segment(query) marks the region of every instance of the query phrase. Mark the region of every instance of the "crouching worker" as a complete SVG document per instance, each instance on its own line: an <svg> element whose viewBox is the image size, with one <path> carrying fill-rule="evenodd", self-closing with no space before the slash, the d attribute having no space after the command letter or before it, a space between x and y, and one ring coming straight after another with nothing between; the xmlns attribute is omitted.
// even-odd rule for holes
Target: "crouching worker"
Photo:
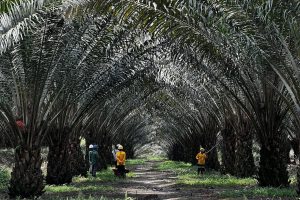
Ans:
<svg viewBox="0 0 300 200"><path fill-rule="evenodd" d="M99 155L97 151L97 146L93 147L95 146L91 145L88 147L90 148L89 155L90 170L90 174L91 173L93 177L96 177L97 164L99 159Z"/></svg>
<svg viewBox="0 0 300 200"><path fill-rule="evenodd" d="M200 152L196 155L196 159L199 161L197 162L198 168L198 176L201 172L201 174L204 174L205 169L205 165L207 157L206 152L205 154L205 150L204 148L200 148Z"/></svg>
<svg viewBox="0 0 300 200"><path fill-rule="evenodd" d="M117 166L117 172L119 176L124 177L126 176L125 165L126 158L126 154L124 150L122 145L120 145L119 144L118 149L120 151L116 152Z"/></svg>

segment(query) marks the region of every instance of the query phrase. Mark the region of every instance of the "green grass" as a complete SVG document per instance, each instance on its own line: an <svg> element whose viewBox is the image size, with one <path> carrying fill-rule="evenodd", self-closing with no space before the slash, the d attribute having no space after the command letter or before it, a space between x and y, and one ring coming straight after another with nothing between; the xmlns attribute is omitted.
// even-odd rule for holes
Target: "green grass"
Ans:
<svg viewBox="0 0 300 200"><path fill-rule="evenodd" d="M158 165L157 169L165 171L172 171L177 174L177 183L189 186L204 187L212 187L216 189L220 198L238 198L245 197L245 199L248 197L272 197L281 198L283 197L292 198L297 196L296 192L294 188L282 188L260 187L257 186L257 180L253 178L238 178L233 176L227 175L222 175L217 172L213 171L207 171L204 175L198 176L197 173L197 167L192 165L188 163L172 161L164 161Z"/></svg>
<svg viewBox="0 0 300 200"><path fill-rule="evenodd" d="M166 160L166 158L161 156L158 156L153 155L146 157L147 160L154 161L161 161Z"/></svg>
<svg viewBox="0 0 300 200"><path fill-rule="evenodd" d="M67 199L70 200L79 200L83 199L96 200L106 200L106 198L102 197L94 197L90 196L90 197L82 195L81 196L82 192L88 193L101 192L113 192L115 188L107 183L110 182L119 182L126 181L126 179L121 179L117 177L115 177L111 168L109 168L109 169L98 172L96 177L88 176L87 178L79 176L78 177L74 177L72 183L68 185L63 185L59 186L51 185L52 186L47 185L45 189L46 191L47 196L52 195L48 197L55 199L66 199L66 198L62 196L64 192L65 193L79 193L78 197L68 197ZM134 172L133 174L132 172L127 174L127 178L130 178L134 176ZM105 185L103 184L106 183Z"/></svg>
<svg viewBox="0 0 300 200"><path fill-rule="evenodd" d="M146 160L142 158L137 158L139 159L130 159L126 160L126 165L128 166L132 165L136 165L145 164L145 162Z"/></svg>
<svg viewBox="0 0 300 200"><path fill-rule="evenodd" d="M157 167L158 170L164 171L169 170L174 172L178 174L186 173L187 172L191 170L192 166L190 163L180 162L176 161L172 161L168 160L168 161L161 162Z"/></svg>
<svg viewBox="0 0 300 200"><path fill-rule="evenodd" d="M77 192L88 191L92 192L97 191L113 191L113 187L101 185L101 182L117 181L118 179L114 176L112 171L110 170L112 169L108 169L100 172L97 172L97 176L95 178L91 176L90 176L86 178L81 176L75 177L73 179L72 183L68 185L54 186L56 185L46 186L46 192L53 193Z"/></svg>
<svg viewBox="0 0 300 200"><path fill-rule="evenodd" d="M238 178L233 176L227 175L221 175L215 172L210 172L200 177L196 174L196 169L193 171L188 171L184 173L178 175L178 180L177 182L181 184L192 185L197 185L213 187L228 187L249 186L253 186L257 184L257 180L252 178Z"/></svg>
<svg viewBox="0 0 300 200"><path fill-rule="evenodd" d="M259 187L255 187L251 188L248 188L236 190L227 190L220 193L220 197L227 198L249 197L267 197L272 198L277 197L275 198L284 197L297 197L297 194L294 188L275 188L265 187L267 188Z"/></svg>
<svg viewBox="0 0 300 200"><path fill-rule="evenodd" d="M88 192L97 191L112 191L115 189L111 186L105 186L97 184L93 185L89 185L83 186L82 185L78 186L75 184L69 184L71 185L53 186L46 186L46 191L50 193L58 193L71 192L75 192L90 191Z"/></svg>
<svg viewBox="0 0 300 200"><path fill-rule="evenodd" d="M8 170L3 168L0 168L0 190L4 190L7 188L8 182L9 184L10 175Z"/></svg>
<svg viewBox="0 0 300 200"><path fill-rule="evenodd" d="M189 163L173 161L163 161L157 168L160 170L168 170L172 171L177 174L178 179L177 183L181 184L190 185L197 185L215 187L224 187L247 186L253 186L257 184L257 183L256 179L252 178L238 178L233 176L227 175L221 175L217 172L212 171L208 172L207 171L205 175L199 176L197 174L197 167L193 166Z"/></svg>
<svg viewBox="0 0 300 200"><path fill-rule="evenodd" d="M109 191L113 191L115 187L104 185L103 184L103 183L114 182L119 182L126 181L126 179L121 179L115 176L112 170L112 168L108 168L107 170L102 170L101 172L97 172L96 177L93 177L89 175L87 178L82 176L74 177L71 184L67 185L56 186L52 185L50 186L46 186L46 193L51 194L57 194L73 192L77 193L84 192L92 192ZM127 174L126 178L131 178L135 176L136 175L132 172L131 172ZM92 197L88 199L93 199ZM78 198L81 199L83 198ZM106 198L101 198L104 199Z"/></svg>
<svg viewBox="0 0 300 200"><path fill-rule="evenodd" d="M96 177L93 177L89 175L88 178L86 178L81 176L75 177L73 179L73 183L80 183L87 182L85 183L96 182L104 182L117 181L124 180L115 176L112 170L112 168L108 168L107 170L102 170L101 172L97 172ZM135 176L134 172L128 172L126 176L127 178L131 178Z"/></svg>

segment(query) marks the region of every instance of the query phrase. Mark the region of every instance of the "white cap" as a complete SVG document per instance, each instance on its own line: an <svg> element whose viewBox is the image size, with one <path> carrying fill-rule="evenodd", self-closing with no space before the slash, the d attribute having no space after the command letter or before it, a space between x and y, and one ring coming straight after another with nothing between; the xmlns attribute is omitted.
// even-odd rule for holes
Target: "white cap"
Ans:
<svg viewBox="0 0 300 200"><path fill-rule="evenodd" d="M89 146L90 149L94 147L93 146L91 143Z"/></svg>
<svg viewBox="0 0 300 200"><path fill-rule="evenodd" d="M118 145L118 150L123 150L123 146L122 145Z"/></svg>

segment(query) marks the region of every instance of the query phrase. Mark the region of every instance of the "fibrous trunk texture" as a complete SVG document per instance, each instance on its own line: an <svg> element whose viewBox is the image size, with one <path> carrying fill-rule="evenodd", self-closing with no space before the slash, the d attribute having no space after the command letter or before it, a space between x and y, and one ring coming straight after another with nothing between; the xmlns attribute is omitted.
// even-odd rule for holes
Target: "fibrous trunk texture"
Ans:
<svg viewBox="0 0 300 200"><path fill-rule="evenodd" d="M253 144L253 134L250 132L244 131L240 131L242 132L237 132L236 137L236 148L235 167L235 175L239 177L251 177L255 172L256 171L254 161L252 150Z"/></svg>
<svg viewBox="0 0 300 200"><path fill-rule="evenodd" d="M42 195L44 191L43 176L41 168L42 161L40 148L31 148L24 146L19 146L15 152L15 165L12 170L10 183L9 190L9 195L13 198L19 196L22 198L30 198Z"/></svg>
<svg viewBox="0 0 300 200"><path fill-rule="evenodd" d="M49 147L48 159L47 172L46 180L47 184L62 185L60 184L70 183L72 180L72 173L70 163L70 156L71 152L68 151L68 145L66 141L60 143L51 145Z"/></svg>
<svg viewBox="0 0 300 200"><path fill-rule="evenodd" d="M213 150L209 152L206 166L207 166L208 169L219 170L220 166L220 164L218 160L218 157L217 150L215 147Z"/></svg>
<svg viewBox="0 0 300 200"><path fill-rule="evenodd" d="M73 176L80 175L87 176L87 168L86 164L84 160L84 156L81 150L80 145L80 139L76 139L71 142L71 140L63 140L60 144L56 144L50 145L49 149L48 158L47 173L46 180L47 184L52 184L59 185L69 183L71 183Z"/></svg>
<svg viewBox="0 0 300 200"><path fill-rule="evenodd" d="M80 146L80 139L75 139L70 145L71 156L70 161L70 165L72 173L72 176L76 176L79 175L87 177L88 166L85 161L83 152Z"/></svg>
<svg viewBox="0 0 300 200"><path fill-rule="evenodd" d="M202 135L203 141L201 141L201 146L205 148L208 153L207 152L208 157L207 161L206 166L208 169L219 170L220 168L220 164L218 158L217 148L218 146L217 135L216 133L214 134L204 134ZM216 132L216 130L212 131L215 132Z"/></svg>
<svg viewBox="0 0 300 200"><path fill-rule="evenodd" d="M235 154L235 150L236 136L232 127L231 126L227 126L221 133L223 138L223 141L221 149L222 149L222 162L224 169L224 173L229 173L227 174L235 175L235 158L236 158Z"/></svg>
<svg viewBox="0 0 300 200"><path fill-rule="evenodd" d="M284 186L288 186L289 184L288 180L287 163L285 149L283 145L284 145L282 139L279 137L274 137L266 141L261 145L260 156L260 163L258 177L259 184L262 186L271 186L275 187Z"/></svg>
<svg viewBox="0 0 300 200"><path fill-rule="evenodd" d="M298 164L297 169L297 192L299 196L300 194L300 164Z"/></svg>

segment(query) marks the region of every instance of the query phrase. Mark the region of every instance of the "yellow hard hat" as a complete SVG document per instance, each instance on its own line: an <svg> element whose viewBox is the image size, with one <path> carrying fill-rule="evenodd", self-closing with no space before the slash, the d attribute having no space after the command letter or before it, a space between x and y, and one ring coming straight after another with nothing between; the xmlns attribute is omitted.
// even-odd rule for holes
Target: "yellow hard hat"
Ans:
<svg viewBox="0 0 300 200"><path fill-rule="evenodd" d="M122 145L118 145L118 150L123 150L123 146Z"/></svg>
<svg viewBox="0 0 300 200"><path fill-rule="evenodd" d="M201 147L200 150L201 151L205 151L205 149Z"/></svg>

